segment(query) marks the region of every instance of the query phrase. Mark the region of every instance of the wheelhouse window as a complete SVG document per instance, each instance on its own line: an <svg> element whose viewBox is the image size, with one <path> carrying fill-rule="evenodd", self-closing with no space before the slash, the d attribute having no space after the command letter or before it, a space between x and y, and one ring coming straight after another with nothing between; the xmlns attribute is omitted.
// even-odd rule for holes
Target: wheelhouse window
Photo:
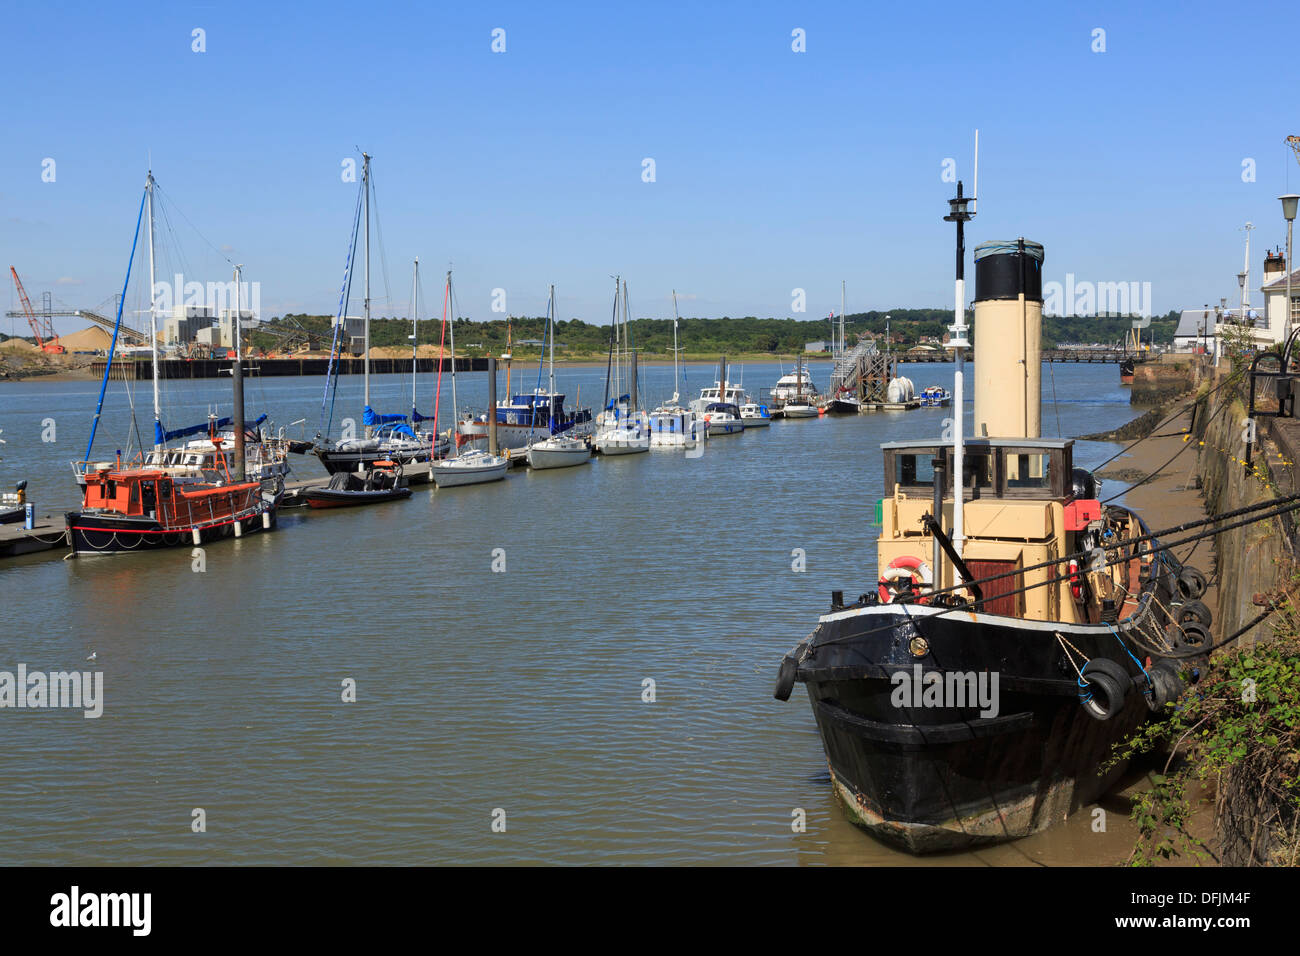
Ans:
<svg viewBox="0 0 1300 956"><path fill-rule="evenodd" d="M905 487L933 486L934 476L933 460L936 453L932 450L914 452L901 452L896 454L894 479L896 484Z"/></svg>
<svg viewBox="0 0 1300 956"><path fill-rule="evenodd" d="M990 489L995 487L995 460L992 454L984 453L967 448L963 459L964 485L967 489Z"/></svg>
<svg viewBox="0 0 1300 956"><path fill-rule="evenodd" d="M1051 456L1045 453L1028 453L1009 450L1006 454L1005 461L1007 489L1019 488L1048 490L1052 489Z"/></svg>

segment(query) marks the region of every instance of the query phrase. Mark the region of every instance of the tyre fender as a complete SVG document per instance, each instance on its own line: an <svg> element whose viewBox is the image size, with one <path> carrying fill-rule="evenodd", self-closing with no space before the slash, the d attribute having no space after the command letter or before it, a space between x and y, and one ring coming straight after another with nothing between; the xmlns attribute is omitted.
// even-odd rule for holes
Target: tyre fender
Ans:
<svg viewBox="0 0 1300 956"><path fill-rule="evenodd" d="M1104 658L1093 658L1083 666L1079 692L1079 699L1086 713L1095 719L1104 721L1113 717L1123 709L1131 682L1131 678L1123 666L1114 661Z"/></svg>
<svg viewBox="0 0 1300 956"><path fill-rule="evenodd" d="M786 655L781 661L773 693L775 699L781 701L789 701L798 671L798 663L792 656Z"/></svg>
<svg viewBox="0 0 1300 956"><path fill-rule="evenodd" d="M1185 566L1177 577L1177 592L1186 600L1192 600L1200 598L1206 591L1208 584L1206 577L1201 571L1193 567Z"/></svg>

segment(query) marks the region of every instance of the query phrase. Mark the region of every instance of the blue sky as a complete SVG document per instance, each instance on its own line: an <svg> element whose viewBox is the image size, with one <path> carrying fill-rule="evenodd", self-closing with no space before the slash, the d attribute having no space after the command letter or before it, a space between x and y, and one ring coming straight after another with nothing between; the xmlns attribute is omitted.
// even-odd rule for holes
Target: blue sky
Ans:
<svg viewBox="0 0 1300 956"><path fill-rule="evenodd" d="M320 2L284 10L246 3L137 5L25 3L8 8L3 76L6 149L0 152L0 266L15 265L34 299L47 289L69 306L94 307L120 288L148 159L168 198L199 231L177 230L179 252L199 281L229 279L226 257L244 264L246 279L260 282L263 312L334 312L356 187L341 180L341 162L362 147L373 155L390 302L376 249L375 314L407 314L412 256L420 255L426 295L436 297L448 261L455 271L461 314L489 319L492 289L505 288L509 313L538 314L554 281L561 316L608 322L612 273L627 277L634 315L670 315L674 287L684 315L792 315L792 288L807 290L807 319L839 309L840 279L847 280L849 311L947 305L951 299L953 228L941 220L954 187L940 178L947 157L970 187L973 129L981 129L980 208L967 242L1024 235L1047 246L1047 280L1151 281L1156 312L1236 297L1246 221L1253 221L1252 275L1258 281L1265 247L1285 241L1278 194L1300 188L1300 166L1282 141L1300 129L1295 41L1300 14L1283 3L1266 14L1208 2L1135 9L1129 4L363 4ZM506 30L506 53L492 53L492 29ZM791 51L793 29L806 31L806 53ZM41 181L43 159L56 160L56 181ZM642 182L643 158L654 158L656 182ZM192 52L193 29L205 30L206 52ZM1255 160L1255 182L1242 182L1242 160ZM1093 52L1095 28L1105 29L1105 53Z"/></svg>

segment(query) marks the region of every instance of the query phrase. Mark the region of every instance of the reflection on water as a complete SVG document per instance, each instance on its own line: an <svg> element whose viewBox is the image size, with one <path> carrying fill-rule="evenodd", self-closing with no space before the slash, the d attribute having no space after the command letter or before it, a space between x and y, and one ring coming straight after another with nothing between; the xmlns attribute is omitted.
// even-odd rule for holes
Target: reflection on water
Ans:
<svg viewBox="0 0 1300 956"><path fill-rule="evenodd" d="M92 721L73 711L0 711L0 744L11 757L10 785L0 789L0 863L387 863L510 862L894 864L914 862L855 830L833 802L819 737L801 688L784 705L770 697L778 660L815 622L834 588L857 595L876 580L872 510L881 493L880 442L939 434L951 408L789 422L709 444L698 460L668 452L597 460L579 469L510 475L506 481L469 488L418 491L411 500L367 509L283 514L280 531L207 547L205 573L192 572L190 550L74 561L22 559L0 568L5 597L0 670L98 668L104 672L105 715ZM96 383L0 385L0 423L8 440L0 483L28 477L34 501L55 512L75 500L66 462L82 454ZM1100 836L1085 812L1047 833L1007 846L924 860L928 865L1120 862L1133 833L1119 805ZM1058 367L1054 382L1064 434L1096 432L1130 416L1115 366ZM249 384L249 410L315 432L323 379L269 379ZM172 383L165 390L170 425L189 424L228 400L228 382ZM557 371L569 396L600 405L604 367ZM125 445L130 410L116 385L99 454ZM376 377L371 404L389 412L409 407L409 378ZM672 393L672 366L641 369L652 402ZM481 409L486 397L485 375L457 376L463 403ZM905 372L920 386L951 383L952 366L927 364ZM361 417L358 376L340 387L336 416ZM750 390L776 383L778 366L749 366L742 374ZM1082 442L1075 459L1099 462L1114 446ZM686 395L712 380L708 369L690 367ZM59 423L55 445L38 440L46 416ZM207 833L191 833L192 810L206 812ZM791 571L794 548L806 551L807 572ZM794 809L807 812L807 832L790 829ZM495 809L505 810L506 833L491 832ZM356 703L340 700L347 679L356 681ZM497 548L505 550L505 573L490 570ZM829 369L813 364L814 379L824 389ZM646 679L654 680L655 702L642 702ZM1047 405L1042 420L1053 434L1057 417ZM301 474L320 473L313 460L301 459ZM148 405L148 383L138 384L135 399Z"/></svg>

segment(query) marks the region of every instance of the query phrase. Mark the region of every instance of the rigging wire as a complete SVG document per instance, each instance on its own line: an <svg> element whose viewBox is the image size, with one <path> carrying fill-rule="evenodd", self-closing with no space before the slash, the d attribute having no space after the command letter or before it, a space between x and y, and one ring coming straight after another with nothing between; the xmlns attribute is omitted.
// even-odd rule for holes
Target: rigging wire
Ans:
<svg viewBox="0 0 1300 956"><path fill-rule="evenodd" d="M372 203L374 210L376 241L379 251L380 262L385 294L383 300L386 306L391 310L392 300L385 246L383 241L381 219L379 212L378 198L373 169L369 172Z"/></svg>
<svg viewBox="0 0 1300 956"><path fill-rule="evenodd" d="M363 176L358 188L351 238L345 260L345 269L340 291L339 303L333 333L330 358L322 401L317 435L318 439L327 436L331 428L337 389L337 365L340 361L339 354L339 342L341 331L346 331L347 311L350 300L350 290L354 267L355 252L363 206L364 190L367 186L367 179ZM326 416L326 402L329 406L328 420Z"/></svg>
<svg viewBox="0 0 1300 956"><path fill-rule="evenodd" d="M233 266L234 264L233 260L210 242L187 217L179 205L170 204L170 194L167 194L169 204L174 205L177 213L209 247L220 257ZM161 186L156 179L154 181L155 195L163 191Z"/></svg>

